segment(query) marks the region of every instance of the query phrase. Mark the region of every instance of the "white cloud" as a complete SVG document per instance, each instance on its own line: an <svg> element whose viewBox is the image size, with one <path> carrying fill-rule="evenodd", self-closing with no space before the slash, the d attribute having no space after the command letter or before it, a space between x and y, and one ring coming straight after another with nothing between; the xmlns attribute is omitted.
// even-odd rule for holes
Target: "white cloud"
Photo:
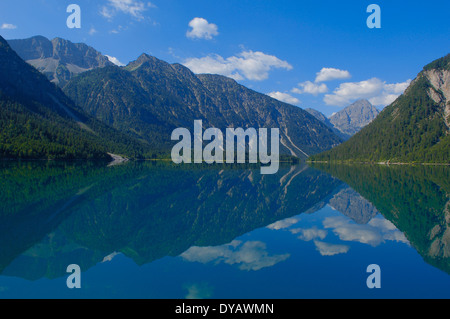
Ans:
<svg viewBox="0 0 450 319"><path fill-rule="evenodd" d="M346 245L334 244L324 242L316 240L314 240L314 245L315 243L316 248L322 256L332 256L337 254L346 253L347 253L350 248L350 247Z"/></svg>
<svg viewBox="0 0 450 319"><path fill-rule="evenodd" d="M361 225L351 222L351 220L343 216L336 217L328 217L323 222L324 228L331 228L336 235L343 241L354 241L370 245L374 247L387 240L408 243L407 239L400 231L396 229L394 225L388 221L379 218L375 218L365 225Z"/></svg>
<svg viewBox="0 0 450 319"><path fill-rule="evenodd" d="M187 59L184 63L185 66L189 68L195 73L208 73L225 75L236 80L241 80L245 79L259 81L267 79L269 75L269 71L273 69L282 69L291 70L292 66L288 62L281 60L275 56L256 51L257 52L251 51L244 51L236 56L232 56L225 59L219 55L212 55L201 58L193 58Z"/></svg>
<svg viewBox="0 0 450 319"><path fill-rule="evenodd" d="M108 58L108 60L118 66L124 66L126 65L121 62L115 57L113 57L108 55L104 55Z"/></svg>
<svg viewBox="0 0 450 319"><path fill-rule="evenodd" d="M376 77L371 79L358 82L348 82L340 84L333 92L332 94L326 94L323 101L328 105L344 106L358 99L364 98L369 100L374 105L385 105L389 104L399 96L406 89L410 82L410 79L404 82L391 84L387 84Z"/></svg>
<svg viewBox="0 0 450 319"><path fill-rule="evenodd" d="M118 13L116 12L121 12L130 15L139 20L143 20L143 13L150 7L156 7L150 2L144 2L136 0L108 0L108 5L101 8L100 13L103 16L108 19L110 19Z"/></svg>
<svg viewBox="0 0 450 319"><path fill-rule="evenodd" d="M267 94L269 96L282 102L288 103L291 104L296 105L300 104L300 100L290 95L290 94L277 91L275 92L271 92Z"/></svg>
<svg viewBox="0 0 450 319"><path fill-rule="evenodd" d="M391 84L386 84L385 86L385 90L396 94L402 94L406 89L409 85L411 81L409 78L407 81L399 83Z"/></svg>
<svg viewBox="0 0 450 319"><path fill-rule="evenodd" d="M306 93L309 94L316 95L315 96L321 93L325 93L328 92L328 88L326 84L322 83L323 84L317 84L313 83L310 81L306 81L298 84L299 88L295 88L291 90L293 93L302 94Z"/></svg>
<svg viewBox="0 0 450 319"><path fill-rule="evenodd" d="M375 97L369 99L369 102L374 105L377 106L385 106L390 104L396 100L399 95L397 94L389 94L385 93Z"/></svg>
<svg viewBox="0 0 450 319"><path fill-rule="evenodd" d="M335 68L322 68L316 75L315 83L329 81L339 79L347 79L351 77L351 75L349 71L337 69Z"/></svg>
<svg viewBox="0 0 450 319"><path fill-rule="evenodd" d="M278 221L275 222L267 226L268 229L278 230L290 227L290 226L299 222L300 221L296 218L288 218Z"/></svg>
<svg viewBox="0 0 450 319"><path fill-rule="evenodd" d="M12 24L7 23L3 23L0 27L0 29L6 30L4 29L12 30L17 28L17 26Z"/></svg>
<svg viewBox="0 0 450 319"><path fill-rule="evenodd" d="M213 262L218 263L223 262L230 265L238 265L239 269L244 270L251 270L255 271L263 268L270 267L289 258L290 254L274 255L269 255L266 249L265 243L258 241L248 241L244 243L240 241L235 240L230 243L225 245L203 247L193 246L179 256L188 261L204 263Z"/></svg>
<svg viewBox="0 0 450 319"><path fill-rule="evenodd" d="M244 80L243 76L236 72L239 67L234 60L235 57L231 57L225 60L224 58L218 55L213 56L208 56L201 58L191 58L185 61L184 65L189 68L195 73L204 73L219 74L227 76L232 78L236 80Z"/></svg>
<svg viewBox="0 0 450 319"><path fill-rule="evenodd" d="M106 6L103 6L100 11L99 14L108 19L111 19L114 15L115 13L113 9Z"/></svg>
<svg viewBox="0 0 450 319"><path fill-rule="evenodd" d="M305 241L311 241L311 240L319 238L323 240L327 235L327 231L323 229L318 229L318 228L314 226L314 227L307 229L299 228L295 229L291 229L290 232L294 234L300 234L298 238Z"/></svg>
<svg viewBox="0 0 450 319"><path fill-rule="evenodd" d="M376 218L374 218L368 222L368 225L375 228L379 229L379 230L383 235L384 240L388 240L393 241L405 243L409 245L409 242L403 233L397 229L393 223L386 219Z"/></svg>
<svg viewBox="0 0 450 319"><path fill-rule="evenodd" d="M325 103L329 105L339 105L341 106L349 103L349 101L355 100L361 98L370 98L381 94L383 87L383 82L377 78L373 78L368 80L357 82L349 82L340 84L339 87L334 90L333 94L327 94L324 99Z"/></svg>
<svg viewBox="0 0 450 319"><path fill-rule="evenodd" d="M410 79L406 81L398 83L390 84L386 84L384 85L384 89L381 95L369 99L370 102L374 105L381 105L385 106L390 104L396 100L398 96L402 94L410 84L411 80Z"/></svg>
<svg viewBox="0 0 450 319"><path fill-rule="evenodd" d="M205 19L196 17L189 22L189 27L192 29L187 31L186 36L190 38L194 38L211 40L213 37L218 35L218 28L216 24L210 23Z"/></svg>
<svg viewBox="0 0 450 319"><path fill-rule="evenodd" d="M91 27L90 31L89 29L89 35L93 35L98 32L94 27Z"/></svg>

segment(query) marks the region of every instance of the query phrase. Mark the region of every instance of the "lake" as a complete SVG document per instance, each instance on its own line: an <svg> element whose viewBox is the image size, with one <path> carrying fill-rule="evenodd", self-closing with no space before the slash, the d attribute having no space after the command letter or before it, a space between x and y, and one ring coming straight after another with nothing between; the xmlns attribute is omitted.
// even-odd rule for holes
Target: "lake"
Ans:
<svg viewBox="0 0 450 319"><path fill-rule="evenodd" d="M219 165L177 165L161 162L133 162L112 166L99 163L73 162L0 162L0 298L189 298L239 299L244 298L290 299L305 298L450 298L450 168L445 166L319 165L282 165L276 175L261 175L259 167ZM68 289L67 284L67 266L73 264L80 265L81 289ZM366 268L373 264L379 265L380 288L368 288L367 279L371 274Z"/></svg>

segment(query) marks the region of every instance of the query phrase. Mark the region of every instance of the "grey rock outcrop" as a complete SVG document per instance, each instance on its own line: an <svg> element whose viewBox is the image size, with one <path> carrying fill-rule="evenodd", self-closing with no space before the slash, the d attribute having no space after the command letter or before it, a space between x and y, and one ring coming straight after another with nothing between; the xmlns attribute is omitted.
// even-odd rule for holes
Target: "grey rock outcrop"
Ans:
<svg viewBox="0 0 450 319"><path fill-rule="evenodd" d="M65 39L57 38L50 40L42 36L37 36L26 39L9 40L8 43L15 52L24 60L33 66L47 77L52 82L62 87L73 77L81 73L95 68L113 65L108 58L88 45L81 43L73 43Z"/></svg>

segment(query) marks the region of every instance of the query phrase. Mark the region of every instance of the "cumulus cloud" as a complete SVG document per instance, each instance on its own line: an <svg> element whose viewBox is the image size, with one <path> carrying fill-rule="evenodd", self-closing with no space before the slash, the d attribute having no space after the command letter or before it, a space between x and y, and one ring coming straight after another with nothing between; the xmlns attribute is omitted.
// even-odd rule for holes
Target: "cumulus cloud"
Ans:
<svg viewBox="0 0 450 319"><path fill-rule="evenodd" d="M185 66L189 68L195 73L206 73L219 74L230 77L236 80L241 80L245 79L257 81L261 81L267 79L269 75L269 71L273 69L282 69L291 70L292 66L287 62L280 59L275 56L266 54L262 52L254 51L248 50L250 51L244 51L237 55L226 58L226 59L219 55L212 55L201 58L193 58L187 59L184 63Z"/></svg>
<svg viewBox="0 0 450 319"><path fill-rule="evenodd" d="M376 218L372 219L367 225L360 225L352 222L343 216L338 216L336 217L328 217L323 222L324 228L330 228L342 241L354 241L370 245L374 247L387 240L408 243L406 238L392 223L387 220Z"/></svg>
<svg viewBox="0 0 450 319"><path fill-rule="evenodd" d="M314 227L306 229L301 228L291 229L290 232L294 234L299 234L298 238L305 241L311 241L311 240L319 238L323 240L327 235L327 231L323 229L318 229L315 225Z"/></svg>
<svg viewBox="0 0 450 319"><path fill-rule="evenodd" d="M271 92L267 94L269 96L282 102L288 103L291 104L296 105L300 104L300 100L290 95L290 94L277 91L275 92Z"/></svg>
<svg viewBox="0 0 450 319"><path fill-rule="evenodd" d="M402 94L410 84L411 80L410 79L404 82L391 84L386 84L384 85L384 89L381 95L370 98L369 101L374 105L381 105L385 106L390 104L396 100L398 96Z"/></svg>
<svg viewBox="0 0 450 319"><path fill-rule="evenodd" d="M194 38L211 40L213 37L218 35L218 28L216 24L210 23L205 19L196 17L189 22L189 27L192 29L187 31L186 36L190 38Z"/></svg>
<svg viewBox="0 0 450 319"><path fill-rule="evenodd" d="M12 24L7 23L3 23L0 27L0 29L5 30L12 30L17 28L17 26Z"/></svg>
<svg viewBox="0 0 450 319"><path fill-rule="evenodd" d="M372 227L377 228L381 232L384 239L384 240L388 240L392 241L401 242L409 245L409 242L403 233L397 229L393 223L386 219L376 218L374 218L368 222L368 225Z"/></svg>
<svg viewBox="0 0 450 319"><path fill-rule="evenodd" d="M350 82L342 83L334 90L332 94L325 94L324 101L327 105L344 106L355 100L363 98L368 100L376 106L381 105L385 106L395 100L406 89L410 82L410 80L399 83L389 84L377 78L373 78L358 82Z"/></svg>
<svg viewBox="0 0 450 319"><path fill-rule="evenodd" d="M319 94L328 92L328 88L326 84L323 83L319 84L314 83L310 81L306 81L298 84L298 89L297 87L293 89L292 90L293 93L301 94L308 93L306 94L311 94L316 96Z"/></svg>
<svg viewBox="0 0 450 319"><path fill-rule="evenodd" d="M347 79L351 77L351 75L349 71L337 69L335 68L322 68L316 75L315 83L329 81L339 79Z"/></svg>
<svg viewBox="0 0 450 319"><path fill-rule="evenodd" d="M294 224L298 223L300 221L296 218L287 218L273 223L267 226L267 228L275 230L278 230L287 228Z"/></svg>
<svg viewBox="0 0 450 319"><path fill-rule="evenodd" d="M104 18L110 19L114 16L119 12L121 12L130 15L138 20L143 20L143 13L150 7L155 7L151 2L144 2L136 0L108 0L108 5L101 7L100 13Z"/></svg>
<svg viewBox="0 0 450 319"><path fill-rule="evenodd" d="M204 263L214 262L217 263L223 262L230 265L238 265L239 269L244 270L251 270L256 271L266 267L270 267L289 258L290 254L275 255L271 255L267 252L265 243L258 241L248 241L244 243L240 241L234 240L229 244L218 246L213 246L203 247L193 246L179 256L188 261Z"/></svg>
<svg viewBox="0 0 450 319"><path fill-rule="evenodd" d="M359 82L349 82L340 84L339 87L334 90L333 94L327 94L324 99L325 103L329 105L343 105L348 104L349 101L354 100L361 98L370 98L381 94L383 87L383 82L375 77L371 79Z"/></svg>
<svg viewBox="0 0 450 319"><path fill-rule="evenodd" d="M115 57L113 57L108 55L104 55L108 58L108 60L118 66L124 66L126 65L121 62Z"/></svg>
<svg viewBox="0 0 450 319"><path fill-rule="evenodd" d="M323 242L318 240L314 240L314 245L315 243L316 248L322 256L332 256L337 254L346 253L347 253L350 248L350 247L346 245L334 244Z"/></svg>

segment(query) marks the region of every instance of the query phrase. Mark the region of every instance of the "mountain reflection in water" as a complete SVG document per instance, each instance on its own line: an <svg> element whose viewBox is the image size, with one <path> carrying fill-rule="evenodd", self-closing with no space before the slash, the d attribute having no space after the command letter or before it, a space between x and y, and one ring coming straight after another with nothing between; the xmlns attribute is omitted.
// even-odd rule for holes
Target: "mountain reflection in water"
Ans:
<svg viewBox="0 0 450 319"><path fill-rule="evenodd" d="M405 167L323 165L312 168L305 165L284 165L275 175L261 175L258 167L244 166L178 166L161 162L133 162L107 167L96 163L66 162L3 162L0 167L1 182L0 205L0 275L8 277L18 277L33 281L66 277L66 265L77 263L84 272L121 254L138 265L146 265L170 256L179 256L186 263L209 263L234 265L244 271L256 271L286 262L290 255L288 251L269 254L266 243L258 240L243 241L236 239L257 229L286 230L304 241L313 241L317 251L324 257L347 252L350 246L344 242L356 241L374 246L387 240L409 244L421 255L425 262L449 274L450 270L449 194L450 188L449 167ZM327 216L320 227L297 227L301 216L312 216L326 207L340 212L340 216ZM325 240L330 232L343 242L333 244Z"/></svg>

